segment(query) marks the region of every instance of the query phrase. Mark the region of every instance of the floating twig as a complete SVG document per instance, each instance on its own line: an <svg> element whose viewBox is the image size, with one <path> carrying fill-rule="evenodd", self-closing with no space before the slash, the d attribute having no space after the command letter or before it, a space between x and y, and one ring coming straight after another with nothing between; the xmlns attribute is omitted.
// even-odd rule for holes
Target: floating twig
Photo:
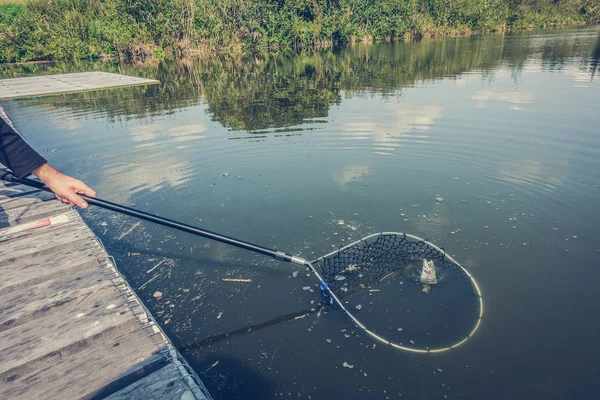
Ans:
<svg viewBox="0 0 600 400"><path fill-rule="evenodd" d="M159 266L163 264L165 261L165 259L162 260L162 261L146 272L149 273L151 272Z"/></svg>
<svg viewBox="0 0 600 400"><path fill-rule="evenodd" d="M217 361L214 363L205 370L205 372L207 372L211 369L218 365L219 363L219 361Z"/></svg>
<svg viewBox="0 0 600 400"><path fill-rule="evenodd" d="M396 272L392 272L388 274L382 278L379 282L381 282L386 279L392 276L397 274Z"/></svg>
<svg viewBox="0 0 600 400"><path fill-rule="evenodd" d="M252 279L233 278L223 278L222 281L227 282L235 282L248 283L252 282Z"/></svg>
<svg viewBox="0 0 600 400"><path fill-rule="evenodd" d="M128 235L136 229L136 228L142 223L138 221L127 231L119 236L117 240L121 240L122 239Z"/></svg>
<svg viewBox="0 0 600 400"><path fill-rule="evenodd" d="M160 273L156 275L141 286L138 290L140 290L160 276L161 275Z"/></svg>

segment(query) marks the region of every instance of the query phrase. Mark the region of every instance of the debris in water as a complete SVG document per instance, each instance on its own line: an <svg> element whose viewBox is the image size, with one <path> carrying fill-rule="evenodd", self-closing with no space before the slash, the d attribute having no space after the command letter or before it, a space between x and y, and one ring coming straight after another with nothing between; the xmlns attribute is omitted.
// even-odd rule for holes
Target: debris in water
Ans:
<svg viewBox="0 0 600 400"><path fill-rule="evenodd" d="M358 270L358 265L354 264L350 264L346 269L346 271L350 272Z"/></svg>
<svg viewBox="0 0 600 400"><path fill-rule="evenodd" d="M149 280L140 287L139 288L138 290L141 290L142 289L147 285L159 277L161 275L160 273L156 275Z"/></svg>
<svg viewBox="0 0 600 400"><path fill-rule="evenodd" d="M117 240L121 240L122 239L128 235L136 229L141 223L141 222L137 221L129 230L122 234L117 238Z"/></svg>
<svg viewBox="0 0 600 400"><path fill-rule="evenodd" d="M220 319L223 314L223 312L221 312L217 315L217 319Z"/></svg>
<svg viewBox="0 0 600 400"><path fill-rule="evenodd" d="M292 273L292 277L296 278L298 275L299 271L295 271Z"/></svg>
<svg viewBox="0 0 600 400"><path fill-rule="evenodd" d="M345 225L345 221L343 220L338 220L337 223L339 225Z"/></svg>
<svg viewBox="0 0 600 400"><path fill-rule="evenodd" d="M362 306L361 304L358 304L358 306L357 304L355 308L358 310L361 310Z"/></svg>
<svg viewBox="0 0 600 400"><path fill-rule="evenodd" d="M383 277L379 282L381 282L391 276L395 275L397 273L395 272L390 272L390 273Z"/></svg>
<svg viewBox="0 0 600 400"><path fill-rule="evenodd" d="M252 279L236 278L222 278L222 281L227 282L233 282L248 283L252 282Z"/></svg>
<svg viewBox="0 0 600 400"><path fill-rule="evenodd" d="M227 172L225 172L221 175L223 175L223 177L228 177L230 174Z"/></svg>
<svg viewBox="0 0 600 400"><path fill-rule="evenodd" d="M345 361L344 360L343 367L351 369L354 368L352 367L354 366L349 364Z"/></svg>
<svg viewBox="0 0 600 400"><path fill-rule="evenodd" d="M335 280L338 281L342 281L346 279L344 276L338 275L336 277L335 275Z"/></svg>
<svg viewBox="0 0 600 400"><path fill-rule="evenodd" d="M399 332L403 331L403 328L399 328L397 329Z"/></svg>
<svg viewBox="0 0 600 400"><path fill-rule="evenodd" d="M435 201L439 203L443 201L444 200L443 197L442 197L438 195L435 197Z"/></svg>
<svg viewBox="0 0 600 400"><path fill-rule="evenodd" d="M153 297L158 299L162 298L163 294L162 292L158 291L156 291L153 295Z"/></svg>
<svg viewBox="0 0 600 400"><path fill-rule="evenodd" d="M381 290L379 289L370 289L369 292L378 292Z"/></svg>
<svg viewBox="0 0 600 400"><path fill-rule="evenodd" d="M205 372L206 372L213 368L219 364L219 361L217 361L210 366L210 367L205 370Z"/></svg>
<svg viewBox="0 0 600 400"><path fill-rule="evenodd" d="M156 264L156 265L146 272L146 273L150 273L151 272L159 266L163 264L165 260L164 258L160 263Z"/></svg>
<svg viewBox="0 0 600 400"><path fill-rule="evenodd" d="M423 284L422 288L422 292L426 293L430 293L431 291L431 285L427 284Z"/></svg>
<svg viewBox="0 0 600 400"><path fill-rule="evenodd" d="M327 339L325 340L329 343L331 343L332 340L331 339Z"/></svg>

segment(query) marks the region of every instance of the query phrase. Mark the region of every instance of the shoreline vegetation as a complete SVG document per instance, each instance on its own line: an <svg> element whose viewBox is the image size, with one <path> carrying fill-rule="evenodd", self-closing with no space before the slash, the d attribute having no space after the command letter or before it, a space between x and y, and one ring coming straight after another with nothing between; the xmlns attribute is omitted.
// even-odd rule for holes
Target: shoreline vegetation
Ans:
<svg viewBox="0 0 600 400"><path fill-rule="evenodd" d="M139 61L183 58L190 55L241 54L282 49L302 49L337 46L358 42L366 43L507 31L520 29L600 23L600 2L596 0L299 0L10 0L0 0L0 63L13 62L109 58Z"/></svg>

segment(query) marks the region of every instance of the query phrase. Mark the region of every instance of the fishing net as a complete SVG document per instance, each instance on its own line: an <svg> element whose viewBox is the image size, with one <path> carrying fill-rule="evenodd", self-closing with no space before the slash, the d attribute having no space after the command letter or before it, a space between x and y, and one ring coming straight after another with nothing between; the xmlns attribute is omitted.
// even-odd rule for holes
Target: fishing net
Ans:
<svg viewBox="0 0 600 400"><path fill-rule="evenodd" d="M362 328L378 340L404 350L423 352L437 352L456 347L472 336L478 327L482 316L482 301L479 289L471 275L443 250L425 240L410 235L398 233L383 233L370 236L313 261L312 265L319 270L330 291L324 289L325 300L340 307Z"/></svg>

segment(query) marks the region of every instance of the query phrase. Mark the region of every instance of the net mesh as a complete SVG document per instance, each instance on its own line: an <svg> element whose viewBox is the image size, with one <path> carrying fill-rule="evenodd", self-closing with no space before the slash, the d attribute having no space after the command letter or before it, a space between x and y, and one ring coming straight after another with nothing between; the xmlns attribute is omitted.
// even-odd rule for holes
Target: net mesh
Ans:
<svg viewBox="0 0 600 400"><path fill-rule="evenodd" d="M394 233L385 233L371 236L314 261L314 265L319 267L324 281L350 312L358 318L368 329L409 347L417 347L426 349L450 347L470 336L479 324L482 304L478 287L470 275L443 250L426 241L409 235ZM437 284L422 285L423 260L434 261Z"/></svg>

